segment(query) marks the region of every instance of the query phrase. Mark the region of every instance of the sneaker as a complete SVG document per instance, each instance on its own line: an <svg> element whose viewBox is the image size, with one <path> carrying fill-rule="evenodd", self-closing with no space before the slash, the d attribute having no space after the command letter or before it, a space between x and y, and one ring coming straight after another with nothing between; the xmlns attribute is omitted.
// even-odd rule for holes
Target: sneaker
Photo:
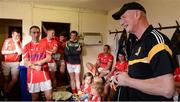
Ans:
<svg viewBox="0 0 180 102"><path fill-rule="evenodd" d="M4 93L4 101L8 101L10 96L10 94L8 93Z"/></svg>

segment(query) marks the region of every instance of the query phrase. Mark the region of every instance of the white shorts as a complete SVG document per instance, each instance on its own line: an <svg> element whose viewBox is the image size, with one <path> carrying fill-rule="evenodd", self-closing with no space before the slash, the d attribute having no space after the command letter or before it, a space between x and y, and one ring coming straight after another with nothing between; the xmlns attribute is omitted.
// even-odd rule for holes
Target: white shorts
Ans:
<svg viewBox="0 0 180 102"><path fill-rule="evenodd" d="M10 71L12 75L18 75L19 73L19 68L18 70L19 64L19 62L2 62L3 75L6 76L8 76L10 73Z"/></svg>
<svg viewBox="0 0 180 102"><path fill-rule="evenodd" d="M67 64L67 69L69 73L74 73L72 72L76 73L80 73L80 64Z"/></svg>
<svg viewBox="0 0 180 102"><path fill-rule="evenodd" d="M57 71L56 63L48 63L49 71Z"/></svg>
<svg viewBox="0 0 180 102"><path fill-rule="evenodd" d="M29 94L30 93L36 93L41 91L45 91L53 89L52 88L51 80L48 80L43 82L37 83L28 83Z"/></svg>
<svg viewBox="0 0 180 102"><path fill-rule="evenodd" d="M111 71L107 70L104 70L104 68L100 68L102 67L98 68L98 72L100 72L101 74L101 72L105 73L109 73Z"/></svg>
<svg viewBox="0 0 180 102"><path fill-rule="evenodd" d="M98 68L98 72L100 73L104 73L105 74L104 78L106 79L109 72L110 74L110 71L108 70L104 70L104 68L100 68L102 67Z"/></svg>

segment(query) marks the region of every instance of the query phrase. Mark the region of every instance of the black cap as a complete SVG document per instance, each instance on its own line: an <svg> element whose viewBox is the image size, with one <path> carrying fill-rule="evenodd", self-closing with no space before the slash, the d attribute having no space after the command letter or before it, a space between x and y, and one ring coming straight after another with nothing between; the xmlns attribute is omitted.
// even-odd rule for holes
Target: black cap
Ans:
<svg viewBox="0 0 180 102"><path fill-rule="evenodd" d="M131 3L127 3L123 5L123 6L119 11L112 15L112 16L115 20L119 20L122 15L128 10L140 10L144 12L145 14L146 12L146 11L144 7L140 4L136 2L129 2Z"/></svg>

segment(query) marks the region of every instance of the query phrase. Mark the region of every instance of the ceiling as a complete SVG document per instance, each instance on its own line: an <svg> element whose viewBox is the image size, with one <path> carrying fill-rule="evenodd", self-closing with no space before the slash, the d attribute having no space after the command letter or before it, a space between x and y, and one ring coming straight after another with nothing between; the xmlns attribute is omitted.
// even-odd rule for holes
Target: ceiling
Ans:
<svg viewBox="0 0 180 102"><path fill-rule="evenodd" d="M40 4L45 5L60 6L68 7L79 8L87 9L102 10L107 11L120 7L120 5L124 3L125 2L130 1L128 0L0 0L3 1L8 2L6 1L14 2L27 3Z"/></svg>

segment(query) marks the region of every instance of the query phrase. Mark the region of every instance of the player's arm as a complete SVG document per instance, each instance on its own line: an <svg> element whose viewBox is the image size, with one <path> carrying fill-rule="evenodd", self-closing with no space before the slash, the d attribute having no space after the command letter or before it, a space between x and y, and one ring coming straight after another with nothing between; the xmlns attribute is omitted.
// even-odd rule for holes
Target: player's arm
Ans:
<svg viewBox="0 0 180 102"><path fill-rule="evenodd" d="M53 50L51 50L53 54L57 52L58 48L58 46L56 45L51 49Z"/></svg>
<svg viewBox="0 0 180 102"><path fill-rule="evenodd" d="M17 52L20 56L22 53L21 43L15 42L16 53Z"/></svg>
<svg viewBox="0 0 180 102"><path fill-rule="evenodd" d="M8 48L9 40L5 40L3 44L2 50L1 51L2 55L11 54L17 53L16 52L16 50L13 50L9 51Z"/></svg>
<svg viewBox="0 0 180 102"><path fill-rule="evenodd" d="M24 59L24 65L28 68L30 68L35 65L27 59L29 58L24 58L23 61Z"/></svg>
<svg viewBox="0 0 180 102"><path fill-rule="evenodd" d="M35 62L34 64L40 66L44 64L49 62L51 59L51 55L45 55L47 56L43 59Z"/></svg>

